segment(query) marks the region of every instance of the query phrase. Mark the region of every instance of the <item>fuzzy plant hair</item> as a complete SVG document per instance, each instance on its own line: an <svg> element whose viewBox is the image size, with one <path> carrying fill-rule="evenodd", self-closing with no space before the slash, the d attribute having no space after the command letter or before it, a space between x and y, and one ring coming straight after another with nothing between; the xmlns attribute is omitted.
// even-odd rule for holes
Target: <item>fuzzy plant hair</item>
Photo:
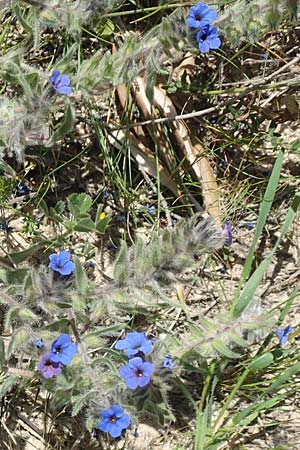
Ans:
<svg viewBox="0 0 300 450"><path fill-rule="evenodd" d="M17 91L13 99L4 95L0 102L0 158L15 156L19 161L23 161L26 149L30 145L42 145L48 148L63 140L66 135L74 129L75 122L74 105L77 97L90 100L90 96L108 93L116 86L134 82L137 76L144 75L146 79L146 92L149 99L153 99L153 91L158 76L168 76L170 67L180 61L188 51L198 54L195 38L186 23L188 8L178 7L169 11L155 27L145 33L137 32L124 32L121 38L116 36L114 50L108 49L103 45L75 66L74 57L79 50L78 45L82 36L82 25L89 22L113 35L115 19L104 16L116 7L118 2L105 0L62 1L54 0L44 2L24 1L3 2L2 14L10 7L26 32L34 38L35 48L39 47L43 29L62 30L72 36L73 42L57 62L55 69L70 76L72 84L77 87L80 93L74 92L74 98L59 99L54 97L49 86L49 73L26 63L21 56L25 49L8 51L0 58L0 77ZM265 32L278 28L280 24L288 19L293 21L297 15L297 2L293 0L240 0L220 9L217 23L223 42L235 47L244 40L255 42ZM51 136L52 119L63 108L64 114L60 125Z"/></svg>
<svg viewBox="0 0 300 450"><path fill-rule="evenodd" d="M138 355L133 362L151 369L151 383L145 390L131 391L120 377L121 373L131 370L124 355L117 351L116 341L138 313L140 317L158 314L172 306L183 307L181 302L176 302L171 294L177 284L185 281L185 270L191 270L195 263L195 255L204 255L221 247L224 241L222 233L208 216L197 215L181 222L174 227L154 234L148 243L139 240L129 249L123 244L115 263L114 278L99 285L89 278L79 259L73 256L75 266L74 275L63 277L47 267L22 268L22 277L15 271L1 270L2 285L0 299L5 308L5 328L10 330L12 335L7 347L0 338L2 348L0 362L4 377L0 390L0 394L4 395L11 390L16 383L25 383L28 378L41 378L44 388L52 393L52 407L72 405L72 414L76 415L84 411L88 430L93 431L99 420L99 412L109 410L110 405L122 405L135 424L145 414L153 416L162 424L174 418L168 399L168 393L172 386L172 371L169 366L171 362L165 355L172 354L180 376L181 364L204 361L217 357L233 358L240 356L235 348L246 348L251 339L250 334L269 327L269 323L259 304L255 302L234 319L228 311L213 319L201 317L199 326L189 324L180 338L173 332L157 335L155 342L148 339L149 354L144 361ZM58 338L68 340L73 336L72 351L76 353L70 363L63 367L54 367L55 376L45 379L35 368L43 366L47 354Z"/></svg>

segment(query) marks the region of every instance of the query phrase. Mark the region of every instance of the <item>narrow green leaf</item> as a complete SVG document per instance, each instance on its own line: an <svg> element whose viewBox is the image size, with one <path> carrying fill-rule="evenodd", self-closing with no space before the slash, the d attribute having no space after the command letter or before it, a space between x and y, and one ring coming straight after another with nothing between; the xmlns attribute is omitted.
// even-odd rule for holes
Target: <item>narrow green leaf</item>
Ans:
<svg viewBox="0 0 300 450"><path fill-rule="evenodd" d="M2 337L0 337L0 370L2 371L5 364L5 351L4 342Z"/></svg>
<svg viewBox="0 0 300 450"><path fill-rule="evenodd" d="M256 358L250 363L249 368L253 372L264 369L265 368L272 364L274 360L274 357L272 353L268 352Z"/></svg>
<svg viewBox="0 0 300 450"><path fill-rule="evenodd" d="M262 280L266 270L272 259L276 251L278 246L286 232L294 221L300 202L300 193L296 193L295 197L289 210L284 223L281 229L280 234L273 249L265 258L250 277L245 286L233 308L233 317L239 316L252 300L255 293L258 287Z"/></svg>
<svg viewBox="0 0 300 450"><path fill-rule="evenodd" d="M195 439L195 443L194 450L202 450L204 449L206 434L208 426L208 408L207 405L204 412L197 411L197 416L196 428Z"/></svg>
<svg viewBox="0 0 300 450"><path fill-rule="evenodd" d="M19 22L26 32L32 34L33 32L32 26L29 23L24 17L22 13L22 11L18 5L14 5L13 11L14 9L14 14L17 18Z"/></svg>
<svg viewBox="0 0 300 450"><path fill-rule="evenodd" d="M212 343L213 348L220 354L229 358L237 358L241 356L238 353L234 352L227 347L222 340L218 339Z"/></svg>
<svg viewBox="0 0 300 450"><path fill-rule="evenodd" d="M129 269L127 253L127 246L125 242L123 240L122 245L122 246L115 263L114 270L114 279L119 282L123 282L128 278L129 274Z"/></svg>
<svg viewBox="0 0 300 450"><path fill-rule="evenodd" d="M264 227L273 202L277 187L279 182L280 176L284 155L283 149L280 149L279 153L275 162L267 187L265 194L260 207L260 210L256 226L253 240L249 250L247 258L245 262L238 289L233 303L232 310L234 309L236 304L238 301L238 297L243 283L248 277L250 273L252 265L254 253L257 245L258 240L262 232Z"/></svg>
<svg viewBox="0 0 300 450"><path fill-rule="evenodd" d="M87 295L89 288L89 282L85 272L84 271L81 263L78 257L74 256L73 258L75 265L76 270L75 271L76 282L78 290L82 297L84 297Z"/></svg>
<svg viewBox="0 0 300 450"><path fill-rule="evenodd" d="M65 112L62 123L59 126L54 132L51 138L51 141L54 142L61 141L73 128L75 121L75 114L74 109L70 103L69 103Z"/></svg>
<svg viewBox="0 0 300 450"><path fill-rule="evenodd" d="M233 421L233 425L245 426L251 423L258 415L261 411L268 410L272 408L279 402L280 402L284 395L282 394L275 397L259 403L252 404L248 407L234 416Z"/></svg>
<svg viewBox="0 0 300 450"><path fill-rule="evenodd" d="M291 378L295 374L300 371L300 363L298 363L284 371L280 376L275 379L275 381L272 381L270 385L265 391L265 393L268 393L278 389L281 385Z"/></svg>
<svg viewBox="0 0 300 450"><path fill-rule="evenodd" d="M24 261L35 254L36 253L42 248L47 245L51 244L51 242L49 241L43 241L39 243L34 245L28 249L23 251L11 253L9 256L9 258L13 263L18 264Z"/></svg>

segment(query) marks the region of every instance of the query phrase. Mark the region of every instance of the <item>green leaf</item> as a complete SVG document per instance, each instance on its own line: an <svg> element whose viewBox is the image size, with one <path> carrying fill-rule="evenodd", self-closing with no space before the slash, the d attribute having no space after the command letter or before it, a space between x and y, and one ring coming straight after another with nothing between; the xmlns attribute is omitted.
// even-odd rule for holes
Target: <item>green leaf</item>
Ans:
<svg viewBox="0 0 300 450"><path fill-rule="evenodd" d="M104 24L100 25L97 29L98 36L105 39L111 36L113 33L115 29L114 23L111 19L107 19Z"/></svg>
<svg viewBox="0 0 300 450"><path fill-rule="evenodd" d="M69 323L70 323L68 319L63 318L47 325L45 328L52 331L58 331L68 333L69 327Z"/></svg>
<svg viewBox="0 0 300 450"><path fill-rule="evenodd" d="M272 353L268 352L256 358L250 363L249 368L253 372L264 369L265 368L272 364L274 360L274 357Z"/></svg>
<svg viewBox="0 0 300 450"><path fill-rule="evenodd" d="M95 225L96 229L99 233L103 233L105 232L108 225L111 220L111 215L106 213L103 213L103 205L101 204L99 204L97 210L95 221Z"/></svg>
<svg viewBox="0 0 300 450"><path fill-rule="evenodd" d="M60 215L64 212L65 208L65 203L61 200L57 202L54 208L55 212Z"/></svg>
<svg viewBox="0 0 300 450"><path fill-rule="evenodd" d="M82 218L86 218L87 214L89 211L92 205L92 199L89 195L84 193L78 194L75 193L68 196L67 200L69 209L73 216L77 219ZM81 216L86 216L84 217Z"/></svg>
<svg viewBox="0 0 300 450"><path fill-rule="evenodd" d="M69 103L65 112L62 123L59 126L54 132L52 135L51 140L53 142L61 141L73 128L75 121L75 113L73 108L70 103Z"/></svg>
<svg viewBox="0 0 300 450"><path fill-rule="evenodd" d="M76 269L75 271L76 283L80 294L84 297L87 295L89 288L89 281L84 271L81 263L78 257L75 256L73 257Z"/></svg>
<svg viewBox="0 0 300 450"><path fill-rule="evenodd" d="M280 231L280 234L273 249L265 258L250 277L245 286L233 308L233 317L239 316L243 310L247 307L252 300L256 291L262 280L266 270L268 267L277 249L277 248L283 237L293 222L296 216L297 211L299 207L300 201L300 193L296 193L292 204L288 211L285 221Z"/></svg>
<svg viewBox="0 0 300 450"><path fill-rule="evenodd" d="M213 342L212 343L213 348L220 354L229 358L237 358L241 356L238 353L234 352L227 347L222 340L218 339Z"/></svg>
<svg viewBox="0 0 300 450"><path fill-rule="evenodd" d="M275 381L272 381L270 385L265 391L265 393L268 393L274 390L277 390L281 385L287 381L294 375L300 371L300 363L298 363L284 371L280 376L275 379Z"/></svg>
<svg viewBox="0 0 300 450"><path fill-rule="evenodd" d="M96 223L96 230L100 233L105 233L106 230L111 220L111 216L107 215L104 219L100 220Z"/></svg>
<svg viewBox="0 0 300 450"><path fill-rule="evenodd" d="M95 225L93 221L89 218L84 218L79 220L74 227L75 232L76 231L85 232L91 232L96 230Z"/></svg>
<svg viewBox="0 0 300 450"><path fill-rule="evenodd" d="M14 14L17 18L19 22L26 32L30 33L31 35L33 32L32 26L29 23L24 17L22 13L22 11L18 5L14 5L13 12L14 10Z"/></svg>
<svg viewBox="0 0 300 450"><path fill-rule="evenodd" d="M195 443L194 450L203 450L205 445L205 439L208 426L208 406L207 404L204 412L197 411L197 416L196 428L195 439Z"/></svg>
<svg viewBox="0 0 300 450"><path fill-rule="evenodd" d="M234 425L245 426L252 422L258 415L261 411L268 410L275 406L277 403L281 401L284 396L284 394L282 394L275 397L259 403L253 404L246 408L242 411L237 414L236 415L233 419L233 423Z"/></svg>
<svg viewBox="0 0 300 450"><path fill-rule="evenodd" d="M5 349L4 342L2 337L0 337L0 371L2 371L5 364Z"/></svg>
<svg viewBox="0 0 300 450"><path fill-rule="evenodd" d="M279 153L275 162L267 187L265 194L260 206L260 210L255 231L254 237L250 247L246 261L244 266L239 285L233 304L232 309L240 309L237 305L239 302L239 294L244 280L247 279L250 273L253 261L253 259L258 240L262 232L264 227L271 208L279 181L284 155L283 149L280 149Z"/></svg>
<svg viewBox="0 0 300 450"><path fill-rule="evenodd" d="M129 264L127 254L127 246L125 242L123 240L122 245L122 246L115 263L114 270L114 279L117 281L122 283L122 282L126 281L129 275Z"/></svg>
<svg viewBox="0 0 300 450"><path fill-rule="evenodd" d="M24 261L35 254L36 253L42 248L47 245L51 244L51 242L49 241L43 241L39 243L34 245L28 249L20 252L10 253L9 258L13 263L18 264Z"/></svg>
<svg viewBox="0 0 300 450"><path fill-rule="evenodd" d="M0 269L0 279L6 283L11 284L9 285L17 284L21 285L23 282L28 273L28 269L21 268L19 269L12 270L6 269Z"/></svg>

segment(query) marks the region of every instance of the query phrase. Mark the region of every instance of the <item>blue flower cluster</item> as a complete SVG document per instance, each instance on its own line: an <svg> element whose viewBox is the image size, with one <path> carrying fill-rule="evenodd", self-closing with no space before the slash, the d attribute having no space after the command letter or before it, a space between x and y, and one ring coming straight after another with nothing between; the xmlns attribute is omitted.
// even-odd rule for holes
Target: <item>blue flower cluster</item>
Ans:
<svg viewBox="0 0 300 450"><path fill-rule="evenodd" d="M61 373L63 365L69 364L74 356L77 352L77 345L72 342L70 335L63 333L51 344L51 352L42 356L42 360L38 363L37 368L42 374L46 378L51 378ZM35 342L35 344L38 348L42 348L45 345L38 345L43 341L39 340L39 343Z"/></svg>
<svg viewBox="0 0 300 450"><path fill-rule="evenodd" d="M188 26L192 29L197 31L196 38L198 44L199 50L203 53L207 53L211 49L216 49L220 47L221 41L218 35L218 31L216 27L211 26L211 23L216 20L217 16L217 11L210 8L206 3L198 2L195 6L191 7L190 10L189 16L186 22Z"/></svg>
<svg viewBox="0 0 300 450"><path fill-rule="evenodd" d="M126 335L125 339L119 340L114 347L119 350L124 350L129 359L128 365L121 367L119 371L120 375L124 380L129 389L135 389L139 387L144 387L149 385L151 380L151 376L154 372L154 368L153 364L145 360L145 356L152 351L152 343L147 338L145 332L131 332Z"/></svg>
<svg viewBox="0 0 300 450"><path fill-rule="evenodd" d="M150 385L151 377L154 372L154 365L145 359L147 354L151 353L154 341L147 339L145 332L129 332L124 339L118 340L115 346L116 350L124 350L129 359L128 364L121 367L119 371L120 375L124 380L128 388L134 390L138 388L144 388ZM101 419L97 427L102 431L109 433L110 436L114 438L120 437L123 432L130 426L131 420L120 405L114 404L108 409L101 412L100 415ZM164 360L162 365L164 369L173 370L173 361L171 356L167 355Z"/></svg>

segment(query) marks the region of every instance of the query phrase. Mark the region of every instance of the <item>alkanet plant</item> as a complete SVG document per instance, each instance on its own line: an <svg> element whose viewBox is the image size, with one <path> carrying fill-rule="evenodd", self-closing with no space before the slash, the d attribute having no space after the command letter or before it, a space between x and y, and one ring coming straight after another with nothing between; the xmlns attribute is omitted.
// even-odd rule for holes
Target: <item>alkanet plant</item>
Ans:
<svg viewBox="0 0 300 450"><path fill-rule="evenodd" d="M1 301L9 306L5 325L13 329L11 343L1 361L9 374L12 361L17 357L18 365L26 372L23 355L30 355L33 361L34 376L40 378L42 385L51 392L53 403L72 405L74 415L83 409L87 418L86 425L90 431L96 428L114 438L123 435L131 424L137 425L139 417L151 412L162 423L175 419L168 400L173 377L179 375L187 361L202 360L223 356L238 357L235 347L248 347L247 335L269 326L269 322L260 308L256 305L247 309L239 318L232 319L228 312L212 321L203 318L197 333L195 325L190 329L188 323L184 333L159 335L150 339L144 330L133 329L120 338L120 332L128 327L128 321L137 308L145 316L179 304L171 300L169 295L175 283L184 282L184 271L195 262L195 252L200 255L221 247L224 243L222 231L215 226L210 218L197 215L191 219L179 222L173 229L167 229L153 235L149 244L139 242L128 250L123 246L116 261L113 281L101 287L88 278L78 258L66 251L67 260L74 259L74 275L57 278L51 267L27 268L23 286L7 285L1 294ZM158 391L161 401L157 402Z"/></svg>
<svg viewBox="0 0 300 450"><path fill-rule="evenodd" d="M94 282L82 262L71 250L69 237L75 232L103 234L111 218L103 213L101 204L93 217L93 198L83 193L70 195L65 202L61 200L49 208L45 205L44 214L63 230L55 241L40 242L42 264L36 267L22 265L21 280L18 270L4 270L0 298L6 309L5 328L11 332L10 344L1 348L0 363L6 379L0 389L3 396L26 379L38 380L40 387L51 395L52 406L71 407L73 415L84 417L89 431L97 430L113 439L121 437L147 415L154 417L162 424L176 419L169 399L175 377L184 384L182 373L201 368L203 379L211 377L210 368L217 361L225 362L248 352L249 345L270 327L269 317L264 313L259 300L252 301L241 313L233 316L231 308L210 319L200 316L197 325L187 321L179 332L170 328L161 332L153 326L150 333L138 320L156 316L175 308L188 314L188 307L175 294L180 283L190 282L191 268L195 267L195 256L202 256L220 249L224 243L231 244L232 234L228 221L222 233L207 216L196 215L158 233L154 231L147 245L140 237L130 248L124 241L116 259L112 280ZM3 163L6 156L16 157L20 164L33 146L42 149L41 154L51 147L59 148L66 136L74 130L77 101L86 102L121 85L134 82L137 75L146 75L149 100L157 75L168 80L170 67L179 64L188 50L205 53L220 47L219 29L226 44L237 45L244 39L254 42L262 31L267 31L286 17L286 10L294 17L290 1L241 1L232 3L220 13L201 2L189 9L180 7L166 12L162 20L149 31L124 33L124 39L119 39L121 21L116 21L117 27L115 51L105 44L105 39L114 38L114 19L107 16L119 2L106 0L67 1L51 0L41 7L34 3L28 8L20 1L11 2L16 19L24 25L24 35L33 36L34 46L38 50L44 30L62 31L70 40L67 50L46 67L24 60L22 49L5 52L0 59L0 76L6 86L14 90L13 98L4 91L0 103L0 158ZM100 38L96 49L86 54L79 45L86 25L96 25ZM275 331L281 346L286 344L292 328L288 327ZM151 215L156 212L155 206L143 208ZM101 39L101 28L111 30ZM23 193L29 192L20 184L16 189ZM54 251L66 247L71 251L60 250Z"/></svg>

